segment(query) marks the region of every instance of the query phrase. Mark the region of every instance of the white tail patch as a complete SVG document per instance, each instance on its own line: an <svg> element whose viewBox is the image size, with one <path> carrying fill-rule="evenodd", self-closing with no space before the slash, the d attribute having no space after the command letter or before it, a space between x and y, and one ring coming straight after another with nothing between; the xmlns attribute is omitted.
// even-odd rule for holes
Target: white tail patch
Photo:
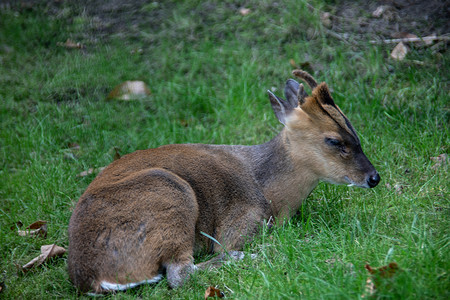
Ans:
<svg viewBox="0 0 450 300"><path fill-rule="evenodd" d="M139 282L123 284L115 283L111 283L106 281L102 281L100 285L102 289L109 291L121 291L138 286L144 284L148 284L155 283L161 280L162 279L162 275L160 274L150 279L147 279Z"/></svg>

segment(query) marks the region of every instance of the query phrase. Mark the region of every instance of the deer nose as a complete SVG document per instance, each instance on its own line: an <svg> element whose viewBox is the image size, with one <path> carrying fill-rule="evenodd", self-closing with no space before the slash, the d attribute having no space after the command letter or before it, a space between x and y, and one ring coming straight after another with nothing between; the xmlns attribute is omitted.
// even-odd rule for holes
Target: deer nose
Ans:
<svg viewBox="0 0 450 300"><path fill-rule="evenodd" d="M380 177L378 173L376 171L376 173L372 175L368 178L367 183L370 188L375 188L373 187L377 186L380 181Z"/></svg>

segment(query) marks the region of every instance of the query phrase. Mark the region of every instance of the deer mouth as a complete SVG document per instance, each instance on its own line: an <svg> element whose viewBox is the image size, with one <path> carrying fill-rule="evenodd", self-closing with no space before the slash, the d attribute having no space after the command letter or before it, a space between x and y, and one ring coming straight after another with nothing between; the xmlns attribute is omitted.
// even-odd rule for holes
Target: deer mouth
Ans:
<svg viewBox="0 0 450 300"><path fill-rule="evenodd" d="M358 183L352 180L347 176L344 177L347 182L347 186L349 187L356 186L362 188L369 188L369 186L366 181L364 184Z"/></svg>

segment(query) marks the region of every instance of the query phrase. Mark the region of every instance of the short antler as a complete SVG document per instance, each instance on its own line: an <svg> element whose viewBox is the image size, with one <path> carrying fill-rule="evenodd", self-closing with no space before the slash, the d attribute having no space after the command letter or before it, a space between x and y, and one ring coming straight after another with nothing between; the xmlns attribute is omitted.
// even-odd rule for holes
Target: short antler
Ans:
<svg viewBox="0 0 450 300"><path fill-rule="evenodd" d="M310 74L305 71L297 69L297 70L292 71L292 74L303 80L309 85L311 89L314 89L318 85L316 81Z"/></svg>

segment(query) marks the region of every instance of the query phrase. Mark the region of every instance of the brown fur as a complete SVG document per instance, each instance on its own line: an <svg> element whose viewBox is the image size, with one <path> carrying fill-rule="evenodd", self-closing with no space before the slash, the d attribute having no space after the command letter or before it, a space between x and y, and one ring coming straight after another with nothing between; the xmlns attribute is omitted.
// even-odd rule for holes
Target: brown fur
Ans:
<svg viewBox="0 0 450 300"><path fill-rule="evenodd" d="M292 215L321 179L335 183L353 183L363 186L376 171L362 152L357 136L346 118L334 103L325 84L318 85L313 91L311 96L306 96L302 86L290 80L287 96L289 102L270 94L272 106L279 119L285 126L278 136L265 144L252 146L203 145L199 144L171 145L134 152L115 161L96 177L81 197L75 208L69 224L69 274L72 281L81 291L106 292L100 282L126 284L154 278L166 270L169 286L179 287L196 268L193 263L194 251L222 252L224 250L238 250L257 233L259 227L272 216L282 220ZM341 140L348 151L345 155L323 141L330 137ZM221 257L196 266L201 268L216 264ZM222 247L200 233L207 233L221 243ZM234 257L241 257L240 252L234 252ZM302 73L310 81L315 79ZM300 100L300 105L292 106Z"/></svg>

